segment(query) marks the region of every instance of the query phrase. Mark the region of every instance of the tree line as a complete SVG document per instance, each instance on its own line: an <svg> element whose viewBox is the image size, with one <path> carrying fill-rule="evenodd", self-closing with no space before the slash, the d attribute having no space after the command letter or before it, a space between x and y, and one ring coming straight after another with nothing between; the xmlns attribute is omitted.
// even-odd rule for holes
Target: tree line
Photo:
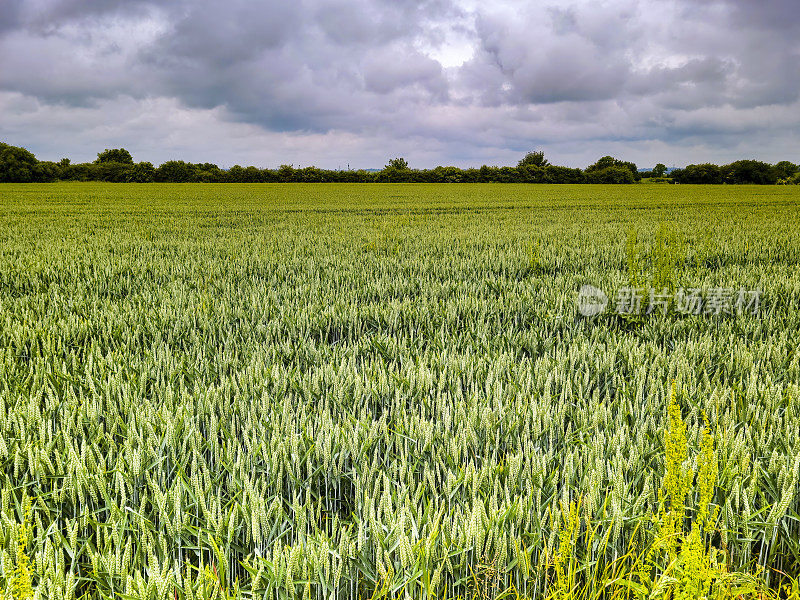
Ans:
<svg viewBox="0 0 800 600"><path fill-rule="evenodd" d="M0 182L23 182L88 181L148 183L153 182L183 183L187 182L229 183L348 182L352 183L393 182L426 183L597 183L630 184L640 181L667 183L754 183L759 184L800 183L800 168L789 161L782 161L774 165L754 160L744 160L721 166L711 164L691 165L668 173L665 165L659 164L651 171L640 171L634 163L606 156L584 169L551 165L542 151L529 152L514 166L482 166L478 168L438 167L431 169L411 169L404 158L391 159L382 170L332 170L284 165L274 169L235 165L228 170L211 163L192 163L172 159L156 167L150 162L134 162L132 155L124 148L103 150L94 162L73 164L67 157L58 162L36 160L34 154L23 148L0 143Z"/></svg>
<svg viewBox="0 0 800 600"><path fill-rule="evenodd" d="M800 184L800 170L797 165L789 161L781 161L773 165L764 162L753 160L739 160L732 163L720 166L709 163L688 165L684 168L671 172L670 176L674 182L681 183L708 184Z"/></svg>

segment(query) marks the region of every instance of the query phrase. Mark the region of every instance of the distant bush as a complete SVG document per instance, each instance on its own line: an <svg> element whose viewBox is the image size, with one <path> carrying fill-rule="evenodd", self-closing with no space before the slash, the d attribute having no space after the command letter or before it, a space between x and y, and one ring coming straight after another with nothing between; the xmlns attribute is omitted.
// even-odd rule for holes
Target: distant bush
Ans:
<svg viewBox="0 0 800 600"><path fill-rule="evenodd" d="M708 163L703 164L689 165L683 169L674 170L671 174L672 178L678 183L699 184L717 184L723 182L722 172L719 166Z"/></svg>
<svg viewBox="0 0 800 600"><path fill-rule="evenodd" d="M577 168L571 168L562 166L548 165L546 168L547 183L586 183L586 176L582 170Z"/></svg>
<svg viewBox="0 0 800 600"><path fill-rule="evenodd" d="M768 163L754 160L739 160L720 168L725 183L736 184L776 184L779 177L778 170Z"/></svg>
<svg viewBox="0 0 800 600"><path fill-rule="evenodd" d="M128 169L127 176L127 182L146 183L155 182L155 168L150 162L141 162Z"/></svg>
<svg viewBox="0 0 800 600"><path fill-rule="evenodd" d="M182 183L198 181L198 174L194 165L183 161L173 160L164 163L155 170L154 179L157 182L171 182Z"/></svg>
<svg viewBox="0 0 800 600"><path fill-rule="evenodd" d="M586 168L589 183L599 182L604 183L629 183L640 180L641 176L635 163L620 160L610 156L604 156L595 163ZM627 181L627 178L615 171L607 171L612 168L629 170L634 181ZM590 175L597 172L604 172L604 174L594 177ZM601 181L600 180L611 179L619 179L619 181Z"/></svg>
<svg viewBox="0 0 800 600"><path fill-rule="evenodd" d="M130 165L135 164L129 151L123 148L119 149L107 149L100 153L98 153L98 157L94 163L118 163Z"/></svg>
<svg viewBox="0 0 800 600"><path fill-rule="evenodd" d="M625 166L613 165L600 169L593 170L586 173L586 179L587 183L620 184L630 184L636 181L635 177L631 170Z"/></svg>

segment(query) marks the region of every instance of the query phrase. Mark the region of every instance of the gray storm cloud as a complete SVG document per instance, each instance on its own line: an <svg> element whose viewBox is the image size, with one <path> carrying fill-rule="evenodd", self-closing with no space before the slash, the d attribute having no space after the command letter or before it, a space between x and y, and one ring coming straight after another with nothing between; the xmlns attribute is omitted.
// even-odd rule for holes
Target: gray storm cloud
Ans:
<svg viewBox="0 0 800 600"><path fill-rule="evenodd" d="M529 148L542 146L555 161L583 167L601 154L614 153L644 165L753 157L798 160L796 144L800 130L800 5L795 1L614 0L536 3L508 1L483 5L459 0L368 0L170 1L3 0L0 9L0 139L28 147L44 158L87 159L103 147L125 145L140 159L158 162L169 158L269 165L288 162L326 166L382 166L387 157L405 153L413 165L507 163Z"/></svg>

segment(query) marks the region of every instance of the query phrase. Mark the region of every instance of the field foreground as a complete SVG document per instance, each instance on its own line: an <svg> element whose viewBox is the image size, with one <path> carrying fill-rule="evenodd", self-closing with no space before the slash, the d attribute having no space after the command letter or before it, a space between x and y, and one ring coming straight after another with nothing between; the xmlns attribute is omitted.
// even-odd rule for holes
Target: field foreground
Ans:
<svg viewBox="0 0 800 600"><path fill-rule="evenodd" d="M1 597L190 599L241 595L254 598L463 597L568 597L623 569L643 571L627 586L627 597L656 597L654 585L723 585L722 573L748 573L775 591L800 573L800 187L422 185L270 185L0 184L0 593ZM698 315L679 311L676 301L650 315L624 313L616 299L633 289L677 292L697 288L707 301L716 290L759 291L759 306L705 305ZM584 284L607 292L610 305L598 316L583 316L575 299Z"/></svg>

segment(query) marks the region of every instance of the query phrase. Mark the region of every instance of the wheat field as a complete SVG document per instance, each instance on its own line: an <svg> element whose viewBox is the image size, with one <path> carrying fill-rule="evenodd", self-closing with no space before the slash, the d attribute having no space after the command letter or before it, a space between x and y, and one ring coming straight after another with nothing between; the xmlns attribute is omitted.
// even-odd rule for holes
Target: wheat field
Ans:
<svg viewBox="0 0 800 600"><path fill-rule="evenodd" d="M303 185L62 184L0 185L0 592L3 598L262 598L291 599L553 597L569 545L578 581L648 545L668 491L675 511L674 473L699 473L675 527L704 522L703 539L729 571L755 573L770 586L800 573L800 187L788 186ZM760 290L758 312L582 316L575 295L587 283L613 295L632 283L658 288Z"/></svg>

